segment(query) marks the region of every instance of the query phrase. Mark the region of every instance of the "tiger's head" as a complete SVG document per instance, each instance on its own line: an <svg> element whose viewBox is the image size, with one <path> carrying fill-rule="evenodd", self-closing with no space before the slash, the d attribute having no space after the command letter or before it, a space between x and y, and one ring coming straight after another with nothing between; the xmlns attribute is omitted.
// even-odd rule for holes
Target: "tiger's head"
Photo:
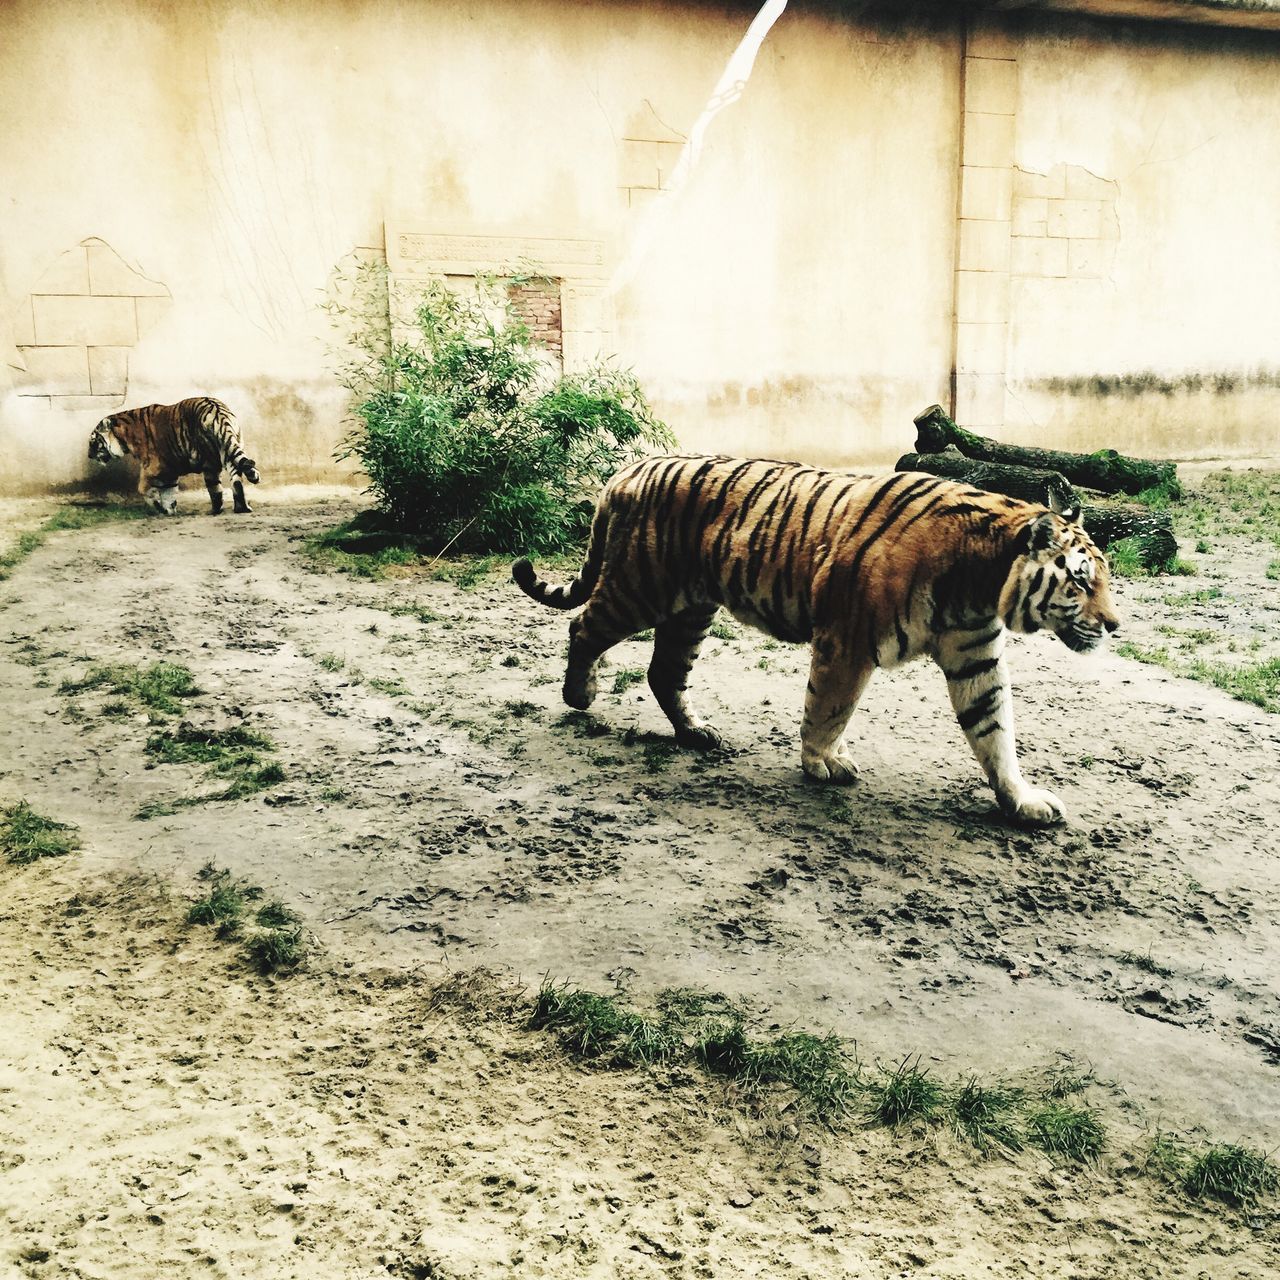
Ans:
<svg viewBox="0 0 1280 1280"><path fill-rule="evenodd" d="M1049 510L1029 521L1018 534L1020 552L1001 592L999 610L1002 621L1011 631L1032 633L1043 628L1051 631L1071 649L1085 653L1098 647L1104 636L1120 627L1111 595L1107 560L1084 531L1079 507L1063 504L1051 495Z"/></svg>
<svg viewBox="0 0 1280 1280"><path fill-rule="evenodd" d="M128 451L115 433L112 418L108 417L101 420L92 433L90 438L88 456L92 460L104 464L109 462L114 458L125 456Z"/></svg>

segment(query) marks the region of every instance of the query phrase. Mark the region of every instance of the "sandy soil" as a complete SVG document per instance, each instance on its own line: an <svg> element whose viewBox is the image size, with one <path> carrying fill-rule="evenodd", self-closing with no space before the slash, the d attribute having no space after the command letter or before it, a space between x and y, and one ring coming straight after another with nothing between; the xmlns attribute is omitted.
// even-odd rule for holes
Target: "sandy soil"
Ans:
<svg viewBox="0 0 1280 1280"><path fill-rule="evenodd" d="M414 575L377 582L308 571L300 539L349 513L351 498L289 505L263 494L252 518L210 520L189 497L182 516L55 535L0 586L0 793L81 825L86 851L54 871L5 872L0 968L18 1040L0 1094L6 1186L3 1212L37 1274L172 1274L176 1265L230 1275L449 1275L1266 1276L1279 1266L1274 1219L1207 1216L1113 1175L1064 1180L1037 1157L985 1165L870 1134L816 1146L822 1169L758 1144L712 1114L699 1081L656 1092L641 1076L582 1076L500 1018L469 1026L445 1009L429 1016L421 983L482 965L535 982L544 974L640 997L671 984L715 987L743 999L763 1024L837 1030L874 1061L920 1052L942 1075L1036 1072L1069 1055L1098 1076L1097 1094L1129 1122L1270 1148L1280 1142L1278 720L1213 690L1110 655L1083 659L1040 637L1013 646L1025 772L1065 798L1070 825L1032 835L1001 822L953 721L940 675L925 663L875 680L856 719L863 778L849 791L805 785L797 761L805 656L750 633L710 642L694 677L702 706L736 748L713 759L669 752L665 724L642 683L623 688L648 657L640 641L619 647L593 716L568 716L559 701L565 622L496 576L468 589ZM261 797L137 821L138 806L208 786L186 765L144 766L145 720L98 715L106 695L57 692L93 661L183 661L203 688L186 713L198 725L246 722L277 741L288 780ZM181 887L210 859L300 907L331 957L354 968L272 985L179 938L151 888L95 893L109 905L70 917L59 907L89 879L133 873ZM1121 606L1149 621L1159 603L1121 587ZM135 1270L111 1263L123 1234L134 1241ZM1171 976L1154 976L1129 961L1148 952Z"/></svg>

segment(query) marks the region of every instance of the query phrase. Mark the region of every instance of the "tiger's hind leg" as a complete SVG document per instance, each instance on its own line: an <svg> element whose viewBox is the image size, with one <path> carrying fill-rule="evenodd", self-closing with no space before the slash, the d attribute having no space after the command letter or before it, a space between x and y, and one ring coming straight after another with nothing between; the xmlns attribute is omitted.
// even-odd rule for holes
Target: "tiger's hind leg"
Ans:
<svg viewBox="0 0 1280 1280"><path fill-rule="evenodd" d="M598 687L597 668L599 659L609 648L651 625L652 618L639 619L623 604L598 591L587 603L584 609L570 624L570 641L563 697L568 706L585 711L595 699Z"/></svg>
<svg viewBox="0 0 1280 1280"><path fill-rule="evenodd" d="M844 745L842 736L850 718L874 670L874 664L869 657L850 653L841 641L824 636L815 636L814 640L801 737L802 766L805 774L814 780L848 784L855 780L858 768Z"/></svg>
<svg viewBox="0 0 1280 1280"><path fill-rule="evenodd" d="M717 611L717 605L691 607L656 625L653 656L648 669L648 683L661 708L671 722L679 745L700 750L719 748L724 745L721 736L697 715L687 700L686 691L689 673Z"/></svg>
<svg viewBox="0 0 1280 1280"><path fill-rule="evenodd" d="M232 486L233 492L233 512L238 513L252 513L252 508L246 500L243 480L237 475L233 480Z"/></svg>
<svg viewBox="0 0 1280 1280"><path fill-rule="evenodd" d="M218 515L223 509L224 497L221 479L221 470L208 469L203 473L206 486L211 502L211 514Z"/></svg>

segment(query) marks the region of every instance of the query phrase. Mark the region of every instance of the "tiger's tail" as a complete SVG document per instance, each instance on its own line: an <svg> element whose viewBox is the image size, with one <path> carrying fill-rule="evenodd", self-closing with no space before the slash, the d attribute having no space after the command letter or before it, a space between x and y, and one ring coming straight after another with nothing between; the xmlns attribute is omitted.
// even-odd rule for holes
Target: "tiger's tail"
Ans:
<svg viewBox="0 0 1280 1280"><path fill-rule="evenodd" d="M232 474L257 485L260 481L260 476L254 460L246 455L231 413L222 402L207 396L199 402L199 417L202 428L215 437L219 444L225 464Z"/></svg>
<svg viewBox="0 0 1280 1280"><path fill-rule="evenodd" d="M528 558L521 558L512 564L512 578L524 592L540 603L561 610L573 609L584 603L593 592L603 564L609 518L603 501L595 512L590 539L583 567L568 586L555 586L541 578Z"/></svg>

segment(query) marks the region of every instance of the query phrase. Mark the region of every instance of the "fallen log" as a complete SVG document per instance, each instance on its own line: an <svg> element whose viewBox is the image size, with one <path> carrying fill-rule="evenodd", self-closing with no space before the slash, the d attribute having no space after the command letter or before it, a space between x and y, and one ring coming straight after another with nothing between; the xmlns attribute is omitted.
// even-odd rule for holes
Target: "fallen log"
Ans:
<svg viewBox="0 0 1280 1280"><path fill-rule="evenodd" d="M1060 508L1080 508L1083 504L1069 481L1058 472L1000 463L970 460L951 446L944 451L906 454L898 460L895 469L899 471L917 471L966 482L978 488L1031 502L1049 505L1052 496Z"/></svg>
<svg viewBox="0 0 1280 1280"><path fill-rule="evenodd" d="M1134 540L1139 564L1151 572L1169 572L1179 552L1169 513L1126 504L1085 505L1082 514L1083 524L1095 544L1104 550L1123 540Z"/></svg>
<svg viewBox="0 0 1280 1280"><path fill-rule="evenodd" d="M1089 455L1005 444L972 433L960 427L936 404L914 419L917 430L916 451L921 454L940 453L950 446L972 460L1033 468L1059 473L1074 484L1101 491L1134 494L1153 488L1163 488L1172 498L1180 495L1175 465L1169 462L1130 458L1108 448Z"/></svg>
<svg viewBox="0 0 1280 1280"><path fill-rule="evenodd" d="M1139 562L1147 571L1167 571L1178 553L1169 513L1135 505L1114 503L1084 504L1064 475L1051 471L968 459L950 447L943 452L905 454L894 468L899 471L919 471L965 482L975 487L1047 506L1052 497L1059 509L1080 508L1082 521L1095 544L1102 550L1123 539L1134 539Z"/></svg>

